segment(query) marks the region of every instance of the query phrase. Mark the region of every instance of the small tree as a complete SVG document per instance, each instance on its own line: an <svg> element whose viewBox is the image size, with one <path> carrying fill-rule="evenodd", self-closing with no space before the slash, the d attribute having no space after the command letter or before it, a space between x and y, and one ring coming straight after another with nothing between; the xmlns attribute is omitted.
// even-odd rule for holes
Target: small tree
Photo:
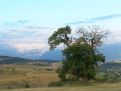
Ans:
<svg viewBox="0 0 121 91"><path fill-rule="evenodd" d="M106 38L106 37L108 33L107 31L103 31L99 26L91 26L84 28L80 28L78 32L79 36L78 38L70 37L69 38L69 34L71 34L71 28L68 26L67 26L63 28L60 28L52 34L53 35L49 37L49 41L48 42L51 50L53 50L58 45L62 43L63 43L68 46L62 51L65 58L63 62L63 65L59 72L59 78L62 80L66 80L66 75L70 75L73 79L77 80L81 78L87 80L93 79L94 78L96 74L96 70L98 66L98 62L103 62L105 61L105 57L98 51L97 47L100 47L103 43L103 39Z"/></svg>

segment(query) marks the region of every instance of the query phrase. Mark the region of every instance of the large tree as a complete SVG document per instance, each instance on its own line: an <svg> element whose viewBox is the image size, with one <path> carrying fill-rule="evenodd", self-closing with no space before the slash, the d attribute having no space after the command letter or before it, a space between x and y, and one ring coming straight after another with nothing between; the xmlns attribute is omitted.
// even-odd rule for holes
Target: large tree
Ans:
<svg viewBox="0 0 121 91"><path fill-rule="evenodd" d="M80 79L80 78L84 79L89 80L94 78L96 74L96 70L98 66L98 62L104 62L105 60L105 58L103 54L99 52L97 48L103 44L103 39L106 38L106 37L108 33L98 26L92 26L80 28L75 39L73 36L73 38L68 35L71 34L71 28L69 26L65 26L67 27L60 28L52 34L53 35L49 37L49 41L48 42L50 46L50 49L53 50L58 45L62 43L63 43L68 46L62 51L63 53L64 58L63 65L60 71L59 72L59 77L62 81L63 80L67 79L67 75L68 76L76 80Z"/></svg>

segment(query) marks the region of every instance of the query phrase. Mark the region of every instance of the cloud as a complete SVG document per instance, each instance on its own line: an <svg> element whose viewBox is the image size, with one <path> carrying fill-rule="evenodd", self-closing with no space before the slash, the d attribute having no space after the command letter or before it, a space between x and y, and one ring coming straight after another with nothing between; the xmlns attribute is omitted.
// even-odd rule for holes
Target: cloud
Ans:
<svg viewBox="0 0 121 91"><path fill-rule="evenodd" d="M17 52L17 53L21 54L25 54L29 55L27 54L37 55L41 55L50 49L49 48L47 41L48 41L49 34L50 36L52 32L53 34L53 28L46 26L25 26L23 27L18 28L12 27L14 28L9 28L9 27L3 30L0 30L1 33L0 36L1 34L0 39L0 44L7 45L12 48L16 50Z"/></svg>
<svg viewBox="0 0 121 91"><path fill-rule="evenodd" d="M113 14L111 15L101 16L88 19L86 19L83 21L77 21L69 23L67 24L73 24L71 25L75 24L73 25L77 24L81 24L90 23L94 23L98 21L102 21L111 19L121 17L121 14Z"/></svg>
<svg viewBox="0 0 121 91"><path fill-rule="evenodd" d="M121 43L121 32L120 34L121 29L117 29L119 30L110 30L110 33L107 39L106 43L109 44L114 44Z"/></svg>
<svg viewBox="0 0 121 91"><path fill-rule="evenodd" d="M20 53L24 54L25 52L25 54L31 52L33 52L35 54L36 53L41 55L47 51L49 50L49 48L47 44L41 43L37 42L39 43L35 42L32 42L32 44L29 40L28 42L16 43L11 44L10 46L14 48Z"/></svg>
<svg viewBox="0 0 121 91"><path fill-rule="evenodd" d="M89 20L85 20L83 21L79 21L68 23L69 24L74 25L79 24L92 23L93 23L93 22Z"/></svg>
<svg viewBox="0 0 121 91"><path fill-rule="evenodd" d="M49 48L49 47L47 43L42 41L38 39L34 40L36 39L11 39L7 40L9 39L3 40L1 38L0 42L1 40L0 44L2 45L6 45L13 49L14 49L20 54L28 54L26 53L37 54L41 55L50 49Z"/></svg>
<svg viewBox="0 0 121 91"><path fill-rule="evenodd" d="M47 30L49 30L47 29L52 30L56 28L52 28L47 26L28 26L25 28L32 29L38 29Z"/></svg>
<svg viewBox="0 0 121 91"><path fill-rule="evenodd" d="M16 20L18 21L13 21L7 22L6 21L5 26L16 26L26 24L30 22L29 20Z"/></svg>
<svg viewBox="0 0 121 91"><path fill-rule="evenodd" d="M121 17L121 14L114 14L110 15L97 17L90 19L90 21L97 21L108 20L109 19Z"/></svg>
<svg viewBox="0 0 121 91"><path fill-rule="evenodd" d="M1 34L0 38L3 39L29 39L27 38L32 39L37 39L37 38L41 40L42 38L43 42L46 38L46 42L48 37L48 36L52 34L54 30L55 29L47 26L25 26L23 27L8 27L0 30L0 36Z"/></svg>
<svg viewBox="0 0 121 91"><path fill-rule="evenodd" d="M18 20L17 23L22 24L24 24L30 22L29 20Z"/></svg>

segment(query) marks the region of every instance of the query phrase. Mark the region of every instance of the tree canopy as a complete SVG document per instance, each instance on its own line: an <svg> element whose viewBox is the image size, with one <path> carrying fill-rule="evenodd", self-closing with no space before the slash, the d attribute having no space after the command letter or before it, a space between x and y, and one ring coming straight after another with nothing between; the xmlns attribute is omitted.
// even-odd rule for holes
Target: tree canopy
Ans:
<svg viewBox="0 0 121 91"><path fill-rule="evenodd" d="M62 43L63 43L68 46L62 51L64 58L63 64L62 67L59 72L59 78L62 80L67 80L65 79L70 78L74 80L84 79L88 80L96 78L95 77L99 62L105 62L105 56L101 53L98 51L97 47L100 47L103 43L104 40L103 40L107 35L109 33L98 26L93 26L83 27L79 29L77 33L78 37L77 38L71 37L68 35L71 34L71 28L69 26L65 26L67 27L60 28L51 35L53 36L50 36L48 42L50 46L50 49L53 50L58 45Z"/></svg>
<svg viewBox="0 0 121 91"><path fill-rule="evenodd" d="M49 37L48 40L49 45L51 50L54 50L52 49L56 48L56 46L62 43L63 43L69 47L69 46L71 43L71 41L69 37L68 36L70 33L71 35L71 30L70 26L67 26L63 28L60 28L52 34L53 35Z"/></svg>

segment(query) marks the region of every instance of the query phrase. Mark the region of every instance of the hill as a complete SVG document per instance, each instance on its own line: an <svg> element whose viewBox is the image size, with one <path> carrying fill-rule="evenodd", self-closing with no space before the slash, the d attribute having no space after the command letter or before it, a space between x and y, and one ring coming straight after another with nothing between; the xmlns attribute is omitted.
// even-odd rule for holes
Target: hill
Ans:
<svg viewBox="0 0 121 91"><path fill-rule="evenodd" d="M100 66L100 70L105 72L108 71L112 71L121 72L121 62L107 62L101 65Z"/></svg>
<svg viewBox="0 0 121 91"><path fill-rule="evenodd" d="M25 63L30 62L34 60L22 58L16 57L4 56L0 56L0 64L27 64Z"/></svg>
<svg viewBox="0 0 121 91"><path fill-rule="evenodd" d="M36 60L30 59L21 58L17 57L4 56L0 56L0 64L26 64L32 62L45 62L49 63L54 62L59 62L57 60L53 60L41 59Z"/></svg>

